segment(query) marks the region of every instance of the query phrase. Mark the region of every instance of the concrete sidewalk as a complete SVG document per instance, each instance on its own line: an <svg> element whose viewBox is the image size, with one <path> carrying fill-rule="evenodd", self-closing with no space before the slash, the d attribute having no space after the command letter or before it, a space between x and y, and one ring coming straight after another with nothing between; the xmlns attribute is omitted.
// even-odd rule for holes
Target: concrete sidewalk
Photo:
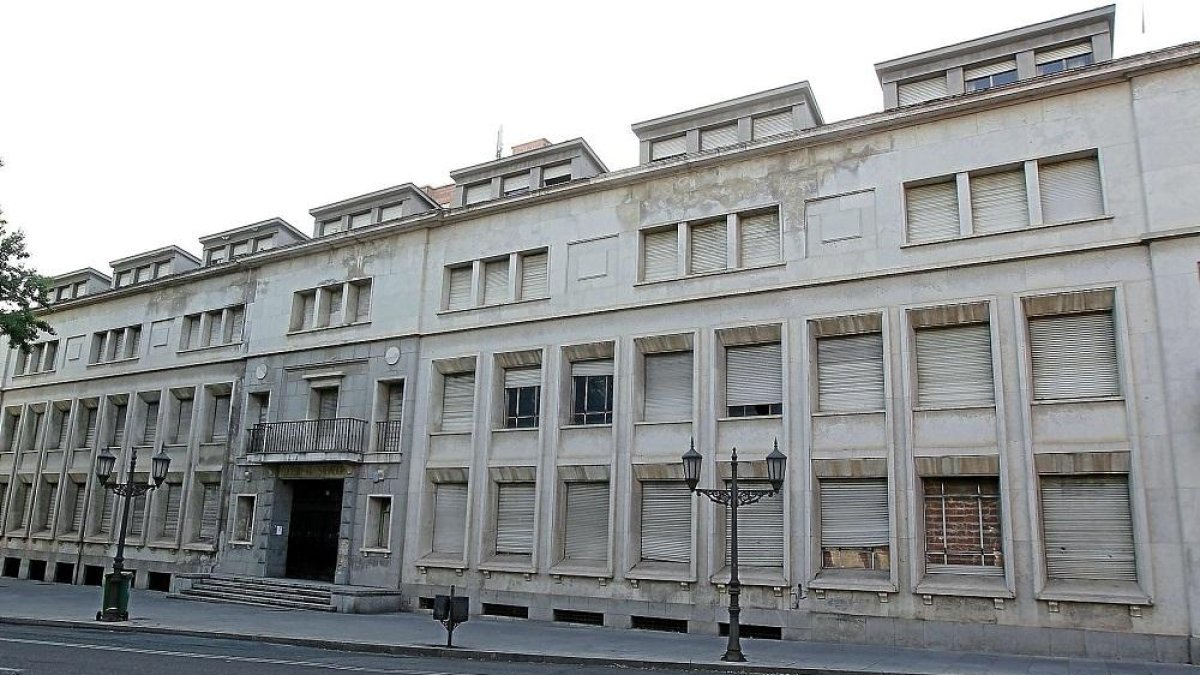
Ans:
<svg viewBox="0 0 1200 675"><path fill-rule="evenodd" d="M720 663L725 638L475 617L455 631L455 656L491 660L656 666L711 671L785 673L1010 674L1161 674L1200 675L1200 667L1133 662L1049 658L768 640L743 640L743 648L750 662L746 667ZM257 640L357 651L420 655L444 654L445 631L425 613L377 615L352 615L216 604L169 599L163 593L135 590L128 624L98 624L93 620L100 600L100 588L0 578L0 623L47 623L140 630Z"/></svg>

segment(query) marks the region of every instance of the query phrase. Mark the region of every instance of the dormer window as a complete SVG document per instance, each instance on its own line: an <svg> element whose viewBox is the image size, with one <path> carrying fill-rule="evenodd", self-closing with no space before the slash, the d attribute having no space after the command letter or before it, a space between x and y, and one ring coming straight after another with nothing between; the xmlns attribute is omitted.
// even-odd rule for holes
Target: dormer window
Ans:
<svg viewBox="0 0 1200 675"><path fill-rule="evenodd" d="M469 205L475 204L492 199L492 194L491 181L466 186L464 197L464 204Z"/></svg>
<svg viewBox="0 0 1200 675"><path fill-rule="evenodd" d="M380 221L384 222L400 218L403 214L404 202L400 202L381 207L380 212Z"/></svg>
<svg viewBox="0 0 1200 675"><path fill-rule="evenodd" d="M350 229L354 229L364 227L371 224L371 214L370 210L365 212L358 213L350 216L349 223Z"/></svg>
<svg viewBox="0 0 1200 675"><path fill-rule="evenodd" d="M160 262L155 264L154 278L159 278L171 274L171 266L170 262Z"/></svg>
<svg viewBox="0 0 1200 675"><path fill-rule="evenodd" d="M1017 68L1015 60L1008 60L971 68L964 69L964 82L966 92L976 92L1011 83L1017 82Z"/></svg>
<svg viewBox="0 0 1200 675"><path fill-rule="evenodd" d="M671 138L651 141L650 156L651 161L659 160L682 155L686 153L686 135L682 135Z"/></svg>
<svg viewBox="0 0 1200 675"><path fill-rule="evenodd" d="M208 251L208 259L206 264L213 265L225 262L225 253L223 249L216 249Z"/></svg>
<svg viewBox="0 0 1200 675"><path fill-rule="evenodd" d="M700 149L703 151L711 150L731 146L738 142L738 125L735 123L700 130Z"/></svg>
<svg viewBox="0 0 1200 675"><path fill-rule="evenodd" d="M247 255L251 252L250 249L251 242L248 241L235 242L231 248L231 257L234 258Z"/></svg>
<svg viewBox="0 0 1200 675"><path fill-rule="evenodd" d="M571 163L565 163L544 167L542 173L542 186L548 187L569 182L572 178L571 171Z"/></svg>
<svg viewBox="0 0 1200 675"><path fill-rule="evenodd" d="M1038 75L1046 75L1094 64L1094 58L1090 42L1086 42L1037 52L1035 58Z"/></svg>
<svg viewBox="0 0 1200 675"><path fill-rule="evenodd" d="M530 189L530 174L527 172L504 177L502 181L502 193L504 197L518 195L528 193Z"/></svg>
<svg viewBox="0 0 1200 675"><path fill-rule="evenodd" d="M117 274L116 285L118 288L130 285L133 281L133 274L132 270L127 270Z"/></svg>
<svg viewBox="0 0 1200 675"><path fill-rule="evenodd" d="M752 130L754 139L766 138L786 133L794 130L792 111L788 109L752 118Z"/></svg>
<svg viewBox="0 0 1200 675"><path fill-rule="evenodd" d="M320 234L323 236L334 234L343 231L343 222L341 217L321 222Z"/></svg>

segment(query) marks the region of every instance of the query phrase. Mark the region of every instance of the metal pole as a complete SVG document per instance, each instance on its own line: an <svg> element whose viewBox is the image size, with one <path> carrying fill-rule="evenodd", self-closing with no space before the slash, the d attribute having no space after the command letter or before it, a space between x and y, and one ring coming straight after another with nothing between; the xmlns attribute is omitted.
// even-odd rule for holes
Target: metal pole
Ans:
<svg viewBox="0 0 1200 675"><path fill-rule="evenodd" d="M134 490L128 489L117 493L123 492L122 513L122 519L120 524L117 551L113 564L113 573L123 573L124 553L131 500ZM131 448L131 452L128 475L125 483L132 487L137 458L136 448Z"/></svg>
<svg viewBox="0 0 1200 675"><path fill-rule="evenodd" d="M740 585L738 565L738 541L737 514L739 497L738 492L738 465L736 446L732 451L731 462L730 509L730 546L729 617L728 644L726 653L721 660L728 662L742 662L746 661L740 646Z"/></svg>

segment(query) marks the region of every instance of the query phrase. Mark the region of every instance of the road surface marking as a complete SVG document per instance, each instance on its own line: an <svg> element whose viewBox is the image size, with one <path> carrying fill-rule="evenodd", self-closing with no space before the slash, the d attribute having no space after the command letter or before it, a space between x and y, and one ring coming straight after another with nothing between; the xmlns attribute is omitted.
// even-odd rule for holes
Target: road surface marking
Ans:
<svg viewBox="0 0 1200 675"><path fill-rule="evenodd" d="M351 672L372 673L391 675L462 675L453 673L434 671L398 669L383 669L342 665L338 664L228 655L145 649L92 644L72 643L44 640L13 638L0 638L0 642L115 652L182 658L217 660L233 662L312 668ZM24 671L0 668L0 673L20 673ZM346 655L370 655L345 652ZM378 654L372 656L388 656Z"/></svg>

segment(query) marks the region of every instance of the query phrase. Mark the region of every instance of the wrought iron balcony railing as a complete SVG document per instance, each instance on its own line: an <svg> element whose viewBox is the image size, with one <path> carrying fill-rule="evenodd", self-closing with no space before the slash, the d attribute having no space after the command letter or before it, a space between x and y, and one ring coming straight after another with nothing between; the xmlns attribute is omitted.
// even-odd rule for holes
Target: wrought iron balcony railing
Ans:
<svg viewBox="0 0 1200 675"><path fill-rule="evenodd" d="M400 421L382 421L376 423L376 452L401 452L401 436L402 430Z"/></svg>
<svg viewBox="0 0 1200 675"><path fill-rule="evenodd" d="M325 419L290 421L257 424L248 431L248 452L269 454L276 453L289 454L312 453L343 453L362 454L366 449L369 436L369 425L367 421L354 418L332 418Z"/></svg>

